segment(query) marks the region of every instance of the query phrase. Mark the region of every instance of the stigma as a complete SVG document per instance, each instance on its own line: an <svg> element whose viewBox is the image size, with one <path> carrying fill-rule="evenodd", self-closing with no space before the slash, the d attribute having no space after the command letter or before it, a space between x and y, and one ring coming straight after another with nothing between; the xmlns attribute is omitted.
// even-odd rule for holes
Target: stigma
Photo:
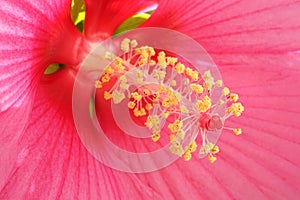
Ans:
<svg viewBox="0 0 300 200"><path fill-rule="evenodd" d="M104 58L111 61L109 65L105 68L103 73L95 83L95 88L99 89L110 88L103 92L103 98L116 104L126 101L127 108L132 114L134 118L144 120L143 125L149 129L149 137L153 142L157 142L163 137L169 138L169 151L188 162L196 153L200 157L207 157L211 163L215 162L220 149L211 139L210 135L221 133L224 130L230 130L236 135L240 135L243 131L239 128L229 128L224 126L226 120L231 117L240 117L244 110L244 106L239 101L239 96L235 93L231 93L229 88L223 86L223 80L216 80L209 69L203 72L198 71L197 67L193 66L182 58L171 53L148 46L139 46L138 41L127 38L120 43L120 49L125 53L121 56L117 57L108 52ZM217 102L213 97L213 91L216 89L220 90L221 94ZM106 85L113 85L110 87L103 87Z"/></svg>

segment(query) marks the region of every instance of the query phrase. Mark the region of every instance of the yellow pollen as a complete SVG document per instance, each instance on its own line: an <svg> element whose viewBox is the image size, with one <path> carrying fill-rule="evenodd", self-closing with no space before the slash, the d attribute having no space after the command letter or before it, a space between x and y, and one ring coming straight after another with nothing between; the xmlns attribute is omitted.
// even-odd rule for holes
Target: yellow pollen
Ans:
<svg viewBox="0 0 300 200"><path fill-rule="evenodd" d="M156 133L151 136L151 137L154 142L157 142L160 138L160 133Z"/></svg>
<svg viewBox="0 0 300 200"><path fill-rule="evenodd" d="M183 124L180 120L178 120L178 119L174 121L174 123L168 125L168 127L172 133L176 133L182 128Z"/></svg>
<svg viewBox="0 0 300 200"><path fill-rule="evenodd" d="M168 108L171 106L171 100L168 98L164 98L162 102L162 106Z"/></svg>
<svg viewBox="0 0 300 200"><path fill-rule="evenodd" d="M198 153L203 154L209 153L214 146L214 143L213 145L210 141L209 143L207 143L203 146L200 148L200 152Z"/></svg>
<svg viewBox="0 0 300 200"><path fill-rule="evenodd" d="M133 109L136 105L136 103L132 101L129 101L128 104L128 108Z"/></svg>
<svg viewBox="0 0 300 200"><path fill-rule="evenodd" d="M114 73L114 69L110 66L109 66L105 68L104 71L105 74L112 75Z"/></svg>
<svg viewBox="0 0 300 200"><path fill-rule="evenodd" d="M220 151L218 146L216 145L209 151L213 154L216 154Z"/></svg>
<svg viewBox="0 0 300 200"><path fill-rule="evenodd" d="M130 44L132 48L134 48L138 46L138 42L135 40L131 40Z"/></svg>
<svg viewBox="0 0 300 200"><path fill-rule="evenodd" d="M133 112L134 114L134 116L139 117L147 115L146 114L146 112L144 108L139 108L141 109L135 108Z"/></svg>
<svg viewBox="0 0 300 200"><path fill-rule="evenodd" d="M190 87L195 93L199 94L203 93L203 87L199 84L192 83L191 85L190 83Z"/></svg>
<svg viewBox="0 0 300 200"><path fill-rule="evenodd" d="M112 94L112 97L113 101L115 104L119 104L124 98L125 100L125 94L116 90L114 90Z"/></svg>
<svg viewBox="0 0 300 200"><path fill-rule="evenodd" d="M122 40L121 45L121 50L125 52L128 52L130 47L129 48L130 40L131 39L126 38Z"/></svg>
<svg viewBox="0 0 300 200"><path fill-rule="evenodd" d="M234 104L230 104L232 105L226 109L226 111L229 115L231 112L234 116L239 117L242 113L244 110L244 106L240 103L232 103Z"/></svg>
<svg viewBox="0 0 300 200"><path fill-rule="evenodd" d="M172 57L167 57L167 64L174 66L175 64L178 60L178 58Z"/></svg>
<svg viewBox="0 0 300 200"><path fill-rule="evenodd" d="M102 88L102 83L98 80L96 81L95 82L95 88L100 89L98 88Z"/></svg>
<svg viewBox="0 0 300 200"><path fill-rule="evenodd" d="M105 76L102 76L101 81L104 82L102 83L109 82L110 78L111 77L107 74L103 75Z"/></svg>
<svg viewBox="0 0 300 200"><path fill-rule="evenodd" d="M236 128L238 129L233 129L233 131L235 135L239 135L242 134L242 129L240 128Z"/></svg>
<svg viewBox="0 0 300 200"><path fill-rule="evenodd" d="M213 79L213 78L210 71L208 70L204 72L202 76L203 81L204 80L208 80Z"/></svg>
<svg viewBox="0 0 300 200"><path fill-rule="evenodd" d="M207 95L201 100L197 100L196 107L199 111L203 113L208 111L211 107L211 100Z"/></svg>
<svg viewBox="0 0 300 200"><path fill-rule="evenodd" d="M237 102L239 98L238 94L232 93L231 93L228 98L228 100L236 102L236 100Z"/></svg>
<svg viewBox="0 0 300 200"><path fill-rule="evenodd" d="M230 92L229 88L225 87L222 92L223 95L226 96L230 93Z"/></svg>
<svg viewBox="0 0 300 200"><path fill-rule="evenodd" d="M158 60L158 64L164 68L167 66L166 57L165 53L166 52L163 51L159 52L157 59Z"/></svg>
<svg viewBox="0 0 300 200"><path fill-rule="evenodd" d="M192 157L191 151L189 150L187 150L184 155L184 159L185 161L189 161Z"/></svg>
<svg viewBox="0 0 300 200"><path fill-rule="evenodd" d="M181 63L177 63L174 68L176 72L180 74L184 73L185 69L185 66Z"/></svg>
<svg viewBox="0 0 300 200"><path fill-rule="evenodd" d="M216 157L210 154L208 156L208 160L212 163L213 163L218 159Z"/></svg>
<svg viewBox="0 0 300 200"><path fill-rule="evenodd" d="M197 143L194 141L192 141L189 146L189 150L192 152L195 152L197 148Z"/></svg>
<svg viewBox="0 0 300 200"><path fill-rule="evenodd" d="M140 101L142 99L142 95L141 95L137 92L133 92L132 94L131 92L131 97L137 101Z"/></svg>
<svg viewBox="0 0 300 200"><path fill-rule="evenodd" d="M104 93L104 99L107 100L111 99L112 98L112 94L106 91Z"/></svg>
<svg viewBox="0 0 300 200"><path fill-rule="evenodd" d="M221 80L217 80L215 83L216 86L218 87L222 87L223 85L223 81Z"/></svg>

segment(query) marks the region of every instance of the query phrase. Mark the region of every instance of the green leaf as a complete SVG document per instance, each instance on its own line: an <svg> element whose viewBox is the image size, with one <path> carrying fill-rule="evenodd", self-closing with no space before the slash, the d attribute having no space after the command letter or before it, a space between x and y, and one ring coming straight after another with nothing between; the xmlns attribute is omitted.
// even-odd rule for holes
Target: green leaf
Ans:
<svg viewBox="0 0 300 200"><path fill-rule="evenodd" d="M141 13L134 15L123 22L117 29L114 34L115 35L116 35L123 32L136 28L146 21L151 15L147 13Z"/></svg>
<svg viewBox="0 0 300 200"><path fill-rule="evenodd" d="M51 66L50 64L44 72L44 74L48 75L51 74L52 74L58 71L61 67L59 64L51 64Z"/></svg>
<svg viewBox="0 0 300 200"><path fill-rule="evenodd" d="M82 33L83 31L83 27L86 14L86 12L84 0L72 0L71 13L71 17L74 24Z"/></svg>

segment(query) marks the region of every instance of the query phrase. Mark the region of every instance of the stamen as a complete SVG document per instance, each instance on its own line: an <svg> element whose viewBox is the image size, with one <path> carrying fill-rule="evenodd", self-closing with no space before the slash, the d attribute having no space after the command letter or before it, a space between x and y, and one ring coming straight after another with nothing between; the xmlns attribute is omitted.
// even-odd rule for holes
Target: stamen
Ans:
<svg viewBox="0 0 300 200"><path fill-rule="evenodd" d="M118 104L128 98L127 106L135 118L144 117L144 126L149 129L151 138L155 143L162 137L168 136L170 140L170 151L187 161L191 159L193 154L200 145L199 154L200 157L207 156L210 162L215 162L217 158L215 156L220 150L211 140L208 134L218 133L223 129L227 129L232 131L237 135L242 133L241 128L234 129L224 127L225 120L232 116L239 117L244 110L243 106L238 100L238 95L230 92L228 88L223 86L222 80L215 81L215 78L209 70L202 73L196 70L196 68L190 65L180 58L169 56L167 52L155 49L149 46L138 47L138 41L126 38L121 42L120 49L124 52L123 56L112 59L111 65L107 66L99 80L95 80L95 87L100 89L107 85L114 80L118 79L110 89L104 92L104 99L111 100L114 104ZM216 88L220 91L220 98L217 102L212 98L213 92ZM225 108L226 113L219 112L220 108ZM198 140L202 140L199 144Z"/></svg>

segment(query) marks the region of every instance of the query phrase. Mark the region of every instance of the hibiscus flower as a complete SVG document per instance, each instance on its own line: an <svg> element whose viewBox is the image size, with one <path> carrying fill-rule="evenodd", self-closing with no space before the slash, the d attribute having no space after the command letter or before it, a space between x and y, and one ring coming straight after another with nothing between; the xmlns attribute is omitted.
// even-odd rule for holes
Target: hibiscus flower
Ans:
<svg viewBox="0 0 300 200"><path fill-rule="evenodd" d="M83 145L77 133L72 113L72 89L79 65L90 50L89 42L101 41L112 36L117 27L126 19L150 4L144 1L86 1L86 17L83 35L78 31L71 21L70 12L71 1L51 0L42 2L30 0L19 2L4 0L0 9L1 16L0 23L0 117L1 121L0 130L1 169L0 190L1 199L161 199L297 199L300 194L299 179L300 158L297 154L300 148L298 132L300 128L297 118L300 115L298 81L299 74L300 25L297 19L300 8L300 2L294 0L288 1L225 1L160 1L156 10L143 26L162 27L179 31L193 38L203 46L215 61L226 84L234 91L238 92L242 101L246 108L241 118L228 120L227 125L231 127L243 127L244 133L241 137L236 137L229 133L223 133L217 144L223 149L214 165L202 159L192 159L189 163L179 159L168 167L149 173L138 174L121 172L104 165L93 157ZM53 63L59 63L65 66L51 75L44 75L45 68Z"/></svg>

